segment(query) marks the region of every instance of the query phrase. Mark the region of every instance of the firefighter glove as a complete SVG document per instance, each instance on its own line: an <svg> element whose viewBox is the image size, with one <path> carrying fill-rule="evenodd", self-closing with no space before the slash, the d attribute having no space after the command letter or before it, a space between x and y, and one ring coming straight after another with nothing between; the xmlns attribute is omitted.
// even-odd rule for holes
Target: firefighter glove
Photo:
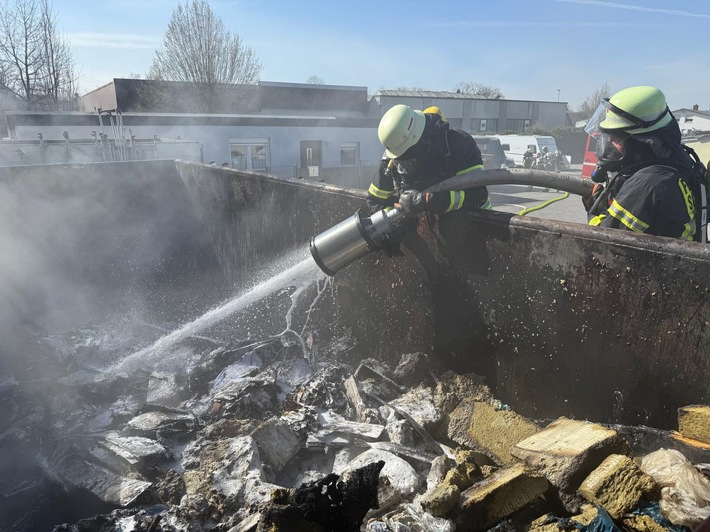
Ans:
<svg viewBox="0 0 710 532"><path fill-rule="evenodd" d="M430 193L424 193L414 190L406 190L401 193L398 203L405 215L416 215L427 210L428 205L428 201L430 197Z"/></svg>
<svg viewBox="0 0 710 532"><path fill-rule="evenodd" d="M604 185L599 183L595 183L592 189L592 194L588 197L582 197L582 202L588 214L592 208L595 204L604 190Z"/></svg>

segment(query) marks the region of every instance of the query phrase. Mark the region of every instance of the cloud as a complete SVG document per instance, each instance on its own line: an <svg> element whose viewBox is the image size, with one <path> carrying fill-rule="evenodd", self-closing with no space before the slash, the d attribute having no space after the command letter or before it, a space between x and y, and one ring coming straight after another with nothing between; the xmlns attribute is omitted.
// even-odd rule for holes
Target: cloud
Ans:
<svg viewBox="0 0 710 532"><path fill-rule="evenodd" d="M74 47L100 48L125 49L154 49L162 42L159 38L133 34L111 33L98 33L78 32L66 34L68 38Z"/></svg>
<svg viewBox="0 0 710 532"><path fill-rule="evenodd" d="M469 27L492 28L555 28L559 27L570 28L574 27L591 28L599 27L601 28L622 27L626 28L630 27L641 28L668 28L670 25L666 23L648 23L632 24L625 22L604 21L600 22L571 21L493 21L476 20L476 21L437 22L428 24L431 27L444 28ZM585 0L555 0L558 1L564 1L586 3Z"/></svg>
<svg viewBox="0 0 710 532"><path fill-rule="evenodd" d="M609 8L651 13L657 13L666 15L699 18L710 18L710 14L704 14L691 12L687 11L667 9L655 8L612 2L600 0L555 0L556 2L589 5Z"/></svg>

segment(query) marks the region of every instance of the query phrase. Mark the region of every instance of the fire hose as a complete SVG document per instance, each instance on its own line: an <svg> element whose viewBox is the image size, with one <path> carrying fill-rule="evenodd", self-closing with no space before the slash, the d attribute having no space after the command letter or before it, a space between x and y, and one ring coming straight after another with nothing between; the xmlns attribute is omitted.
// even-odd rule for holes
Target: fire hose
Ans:
<svg viewBox="0 0 710 532"><path fill-rule="evenodd" d="M332 276L345 266L371 252L381 250L383 242L392 231L400 225L406 216L399 208L393 208L388 210L381 210L369 216L361 209L349 218L310 239L309 245L312 256L319 267L327 274ZM553 172L525 169L497 170L473 170L450 178L428 188L423 192L436 192L467 189L480 186L508 184L543 186L586 197L591 195L593 183L589 180L574 176L562 175Z"/></svg>

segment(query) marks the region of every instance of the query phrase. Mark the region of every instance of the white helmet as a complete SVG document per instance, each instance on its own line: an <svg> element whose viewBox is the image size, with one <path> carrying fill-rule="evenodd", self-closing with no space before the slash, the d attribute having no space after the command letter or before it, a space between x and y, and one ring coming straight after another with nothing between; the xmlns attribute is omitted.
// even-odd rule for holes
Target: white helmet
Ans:
<svg viewBox="0 0 710 532"><path fill-rule="evenodd" d="M425 127L426 119L423 112L413 109L406 105L398 104L387 111L383 116L379 124L378 131L378 136L381 143L385 146L386 155L391 159L397 158L404 154L407 150L418 142L421 137Z"/></svg>

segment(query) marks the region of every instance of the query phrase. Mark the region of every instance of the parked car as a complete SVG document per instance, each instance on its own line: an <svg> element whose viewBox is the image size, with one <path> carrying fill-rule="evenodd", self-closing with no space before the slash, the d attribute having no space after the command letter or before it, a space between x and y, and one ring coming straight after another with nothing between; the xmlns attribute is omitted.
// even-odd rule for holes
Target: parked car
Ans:
<svg viewBox="0 0 710 532"><path fill-rule="evenodd" d="M497 137L493 136L474 135L473 137L477 144L481 152L485 169L497 169L511 167L515 165L511 158L507 157L500 141Z"/></svg>

